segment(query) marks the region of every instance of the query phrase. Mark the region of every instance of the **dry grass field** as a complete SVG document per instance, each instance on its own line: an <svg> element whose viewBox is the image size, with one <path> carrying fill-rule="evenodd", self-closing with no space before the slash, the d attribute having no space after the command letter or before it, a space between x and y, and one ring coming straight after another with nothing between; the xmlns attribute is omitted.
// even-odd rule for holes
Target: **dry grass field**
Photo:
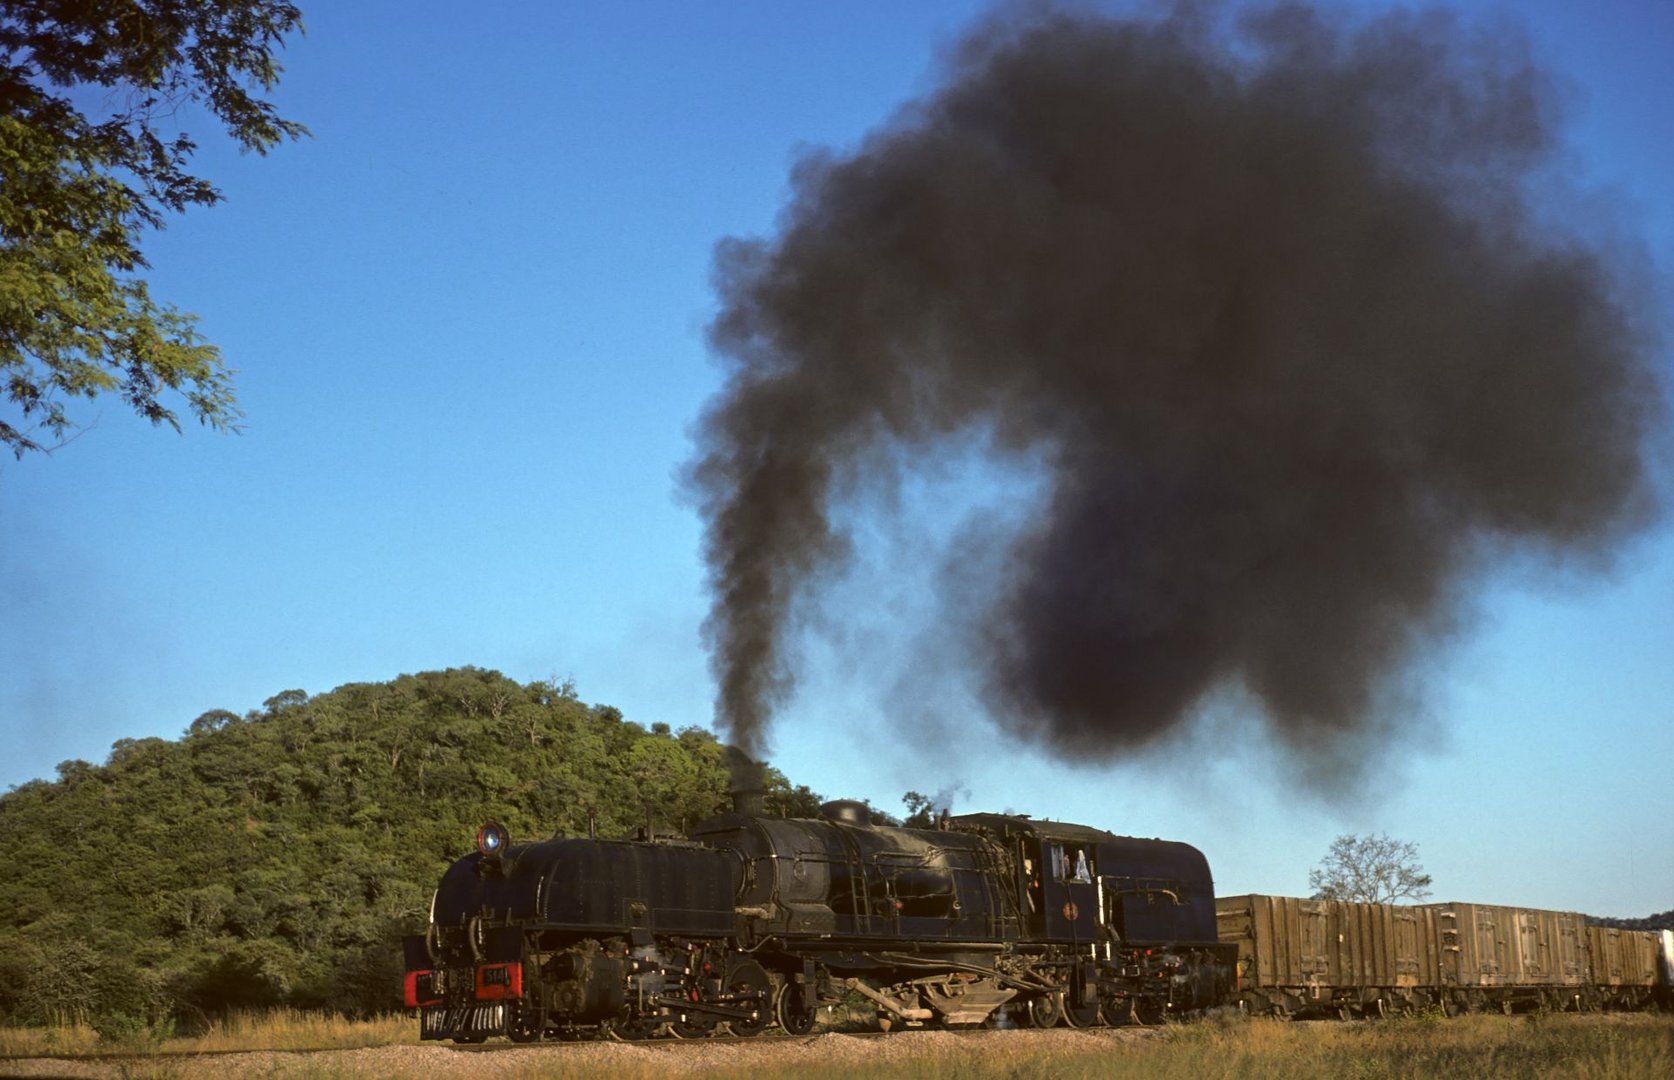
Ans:
<svg viewBox="0 0 1674 1080"><path fill-rule="evenodd" d="M1258 1079L1304 1076L1399 1080L1438 1077L1495 1078L1613 1078L1674 1076L1674 1016L1646 1014L1592 1015L1532 1014L1518 1017L1476 1016L1447 1020L1433 1015L1384 1022L1287 1024L1271 1021L1214 1021L1170 1027L1160 1045L1137 1056L1149 1059L1072 1075L1146 1076L1163 1080L1205 1080L1222 1076Z"/></svg>
<svg viewBox="0 0 1674 1080"><path fill-rule="evenodd" d="M292 1012L235 1019L197 1037L114 1045L73 1024L47 1031L0 1030L0 1076L183 1078L245 1076L298 1077L606 1077L639 1080L697 1076L728 1080L792 1075L813 1080L846 1080L870 1077L1032 1080L1098 1078L1165 1080L1322 1077L1368 1080L1445 1077L1607 1080L1674 1077L1674 1016L1649 1014L1423 1017L1377 1022L1284 1023L1235 1017L1154 1028L1095 1031L906 1032L878 1040L835 1032L794 1039L718 1043L560 1044L471 1054L416 1042L416 1025L400 1015L362 1024Z"/></svg>

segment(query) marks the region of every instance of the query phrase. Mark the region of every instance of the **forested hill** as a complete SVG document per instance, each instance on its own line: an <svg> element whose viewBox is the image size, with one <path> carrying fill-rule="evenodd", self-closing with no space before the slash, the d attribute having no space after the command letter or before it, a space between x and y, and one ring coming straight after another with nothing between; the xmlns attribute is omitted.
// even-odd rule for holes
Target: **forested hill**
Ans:
<svg viewBox="0 0 1674 1080"><path fill-rule="evenodd" d="M724 750L708 731L627 722L615 707L583 704L568 684L519 684L493 671L465 668L342 687L315 697L287 690L245 715L216 710L195 719L180 740L121 739L104 765L65 761L55 782L31 781L0 799L0 1023L82 1016L101 1026L162 1025L236 1007L291 1005L364 1013L398 1006L401 934L422 928L432 890L446 864L470 849L482 821L501 820L517 839L585 833L591 810L601 836L625 835L644 823L648 804L660 828L693 824L726 806ZM819 799L773 773L767 802L774 812L810 813Z"/></svg>
<svg viewBox="0 0 1674 1080"><path fill-rule="evenodd" d="M1674 909L1642 918L1587 917L1587 922L1592 925L1623 929L1646 930L1674 930Z"/></svg>

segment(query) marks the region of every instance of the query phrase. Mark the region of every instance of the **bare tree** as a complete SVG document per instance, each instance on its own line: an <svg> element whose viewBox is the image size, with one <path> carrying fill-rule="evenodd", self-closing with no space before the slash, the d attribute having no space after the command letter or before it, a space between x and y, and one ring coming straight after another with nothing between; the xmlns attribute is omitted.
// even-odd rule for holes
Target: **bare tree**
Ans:
<svg viewBox="0 0 1674 1080"><path fill-rule="evenodd" d="M1418 859L1418 848L1413 842L1395 840L1387 836L1343 834L1335 838L1319 866L1309 872L1309 883L1314 899L1390 903L1402 900L1419 901L1429 896L1432 877L1423 871Z"/></svg>

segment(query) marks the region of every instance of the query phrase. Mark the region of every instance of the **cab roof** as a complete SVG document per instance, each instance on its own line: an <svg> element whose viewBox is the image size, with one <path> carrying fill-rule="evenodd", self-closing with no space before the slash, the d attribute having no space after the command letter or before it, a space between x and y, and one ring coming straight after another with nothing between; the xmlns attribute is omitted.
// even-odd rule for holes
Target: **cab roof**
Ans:
<svg viewBox="0 0 1674 1080"><path fill-rule="evenodd" d="M968 831L985 831L1005 836L1027 835L1083 843L1099 843L1115 841L1121 838L1107 831L1077 824L1030 818L1026 816L985 813L954 815L950 819L951 827Z"/></svg>

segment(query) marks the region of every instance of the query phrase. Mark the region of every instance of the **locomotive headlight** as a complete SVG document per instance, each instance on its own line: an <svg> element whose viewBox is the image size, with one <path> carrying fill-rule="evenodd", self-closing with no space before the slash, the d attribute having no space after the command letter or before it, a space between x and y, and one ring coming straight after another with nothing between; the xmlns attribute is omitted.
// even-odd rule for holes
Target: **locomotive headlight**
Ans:
<svg viewBox="0 0 1674 1080"><path fill-rule="evenodd" d="M498 858L509 842L509 834L505 827L493 822L489 822L481 827L477 835L477 849L484 858Z"/></svg>

